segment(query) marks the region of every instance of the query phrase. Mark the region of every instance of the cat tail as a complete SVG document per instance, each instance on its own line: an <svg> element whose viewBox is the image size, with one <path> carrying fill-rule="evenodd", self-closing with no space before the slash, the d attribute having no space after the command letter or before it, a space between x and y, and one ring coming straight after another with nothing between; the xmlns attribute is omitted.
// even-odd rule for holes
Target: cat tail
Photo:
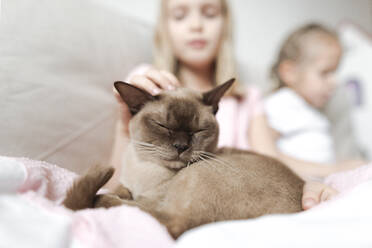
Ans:
<svg viewBox="0 0 372 248"><path fill-rule="evenodd" d="M65 200L63 201L63 205L68 208L73 210L77 210L89 208L93 208L95 203L97 191L106 184L113 175L115 171L113 167L93 166L95 167L90 168L86 174L75 181L72 186L67 192Z"/></svg>

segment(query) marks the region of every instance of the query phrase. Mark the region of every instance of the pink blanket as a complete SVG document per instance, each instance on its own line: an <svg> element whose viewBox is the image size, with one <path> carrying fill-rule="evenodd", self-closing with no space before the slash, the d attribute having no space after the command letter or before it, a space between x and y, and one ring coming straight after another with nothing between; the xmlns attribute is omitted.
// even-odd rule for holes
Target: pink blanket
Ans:
<svg viewBox="0 0 372 248"><path fill-rule="evenodd" d="M88 209L75 212L71 211L60 205L64 198L66 192L76 177L76 174L54 165L39 161L35 161L23 158L18 158L17 161L22 163L26 167L27 175L25 182L19 187L18 192L24 197L48 211L67 216L72 219L72 239L75 240L84 247L100 248L105 247L172 247L175 243L164 227L157 222L154 218L134 207L123 206L106 209Z"/></svg>
<svg viewBox="0 0 372 248"><path fill-rule="evenodd" d="M90 209L73 212L60 205L64 197L66 191L71 185L76 176L76 174L55 165L23 158L14 159L26 169L26 178L18 189L18 193L23 197L44 210L66 216L72 220L71 230L72 240L75 240L84 247L129 247L133 248L138 247L174 247L175 243L168 234L165 228L149 215L136 208L125 206L116 207L108 209ZM352 188L359 183L372 179L372 165L368 165L355 170L336 174L327 178L326 182L342 192Z"/></svg>

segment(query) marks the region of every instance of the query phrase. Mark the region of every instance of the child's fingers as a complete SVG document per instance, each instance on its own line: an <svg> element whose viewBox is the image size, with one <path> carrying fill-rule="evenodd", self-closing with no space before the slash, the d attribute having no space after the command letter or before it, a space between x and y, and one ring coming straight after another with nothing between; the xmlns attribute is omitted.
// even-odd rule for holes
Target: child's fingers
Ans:
<svg viewBox="0 0 372 248"><path fill-rule="evenodd" d="M161 91L161 89L151 80L145 76L139 75L135 75L137 76L133 76L133 77L130 81L131 84L138 87L143 89L153 95L156 95L160 93Z"/></svg>
<svg viewBox="0 0 372 248"><path fill-rule="evenodd" d="M338 192L338 191L327 185L319 182L309 182L305 183L303 191L302 204L304 210L310 209L311 208L315 206L324 201L330 200L332 198L339 193Z"/></svg>
<svg viewBox="0 0 372 248"><path fill-rule="evenodd" d="M166 77L170 80L175 87L180 87L181 85L179 81L176 77L176 76L169 72L164 70L159 71Z"/></svg>
<svg viewBox="0 0 372 248"><path fill-rule="evenodd" d="M152 81L163 90L173 90L175 87L172 82L172 81L168 79L169 78L159 71L155 69L150 69L145 73L146 77Z"/></svg>
<svg viewBox="0 0 372 248"><path fill-rule="evenodd" d="M326 186L322 191L320 198L320 201L323 202L331 199L338 194L338 191L330 187Z"/></svg>
<svg viewBox="0 0 372 248"><path fill-rule="evenodd" d="M303 209L306 210L311 208L320 203L320 195L322 191L322 186L320 183L316 182L306 182L303 189L302 203Z"/></svg>

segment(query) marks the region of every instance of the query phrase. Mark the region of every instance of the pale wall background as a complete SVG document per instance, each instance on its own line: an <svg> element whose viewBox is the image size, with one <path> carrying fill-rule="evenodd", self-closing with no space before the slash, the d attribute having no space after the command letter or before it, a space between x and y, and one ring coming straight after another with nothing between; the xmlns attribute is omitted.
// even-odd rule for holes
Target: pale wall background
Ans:
<svg viewBox="0 0 372 248"><path fill-rule="evenodd" d="M272 0L230 0L234 20L236 53L240 65L243 78L260 85L267 81L268 70L277 51L279 45L283 38L293 29L302 24L312 21L318 21L335 28L343 21L350 20L372 33L372 0L282 0L278 1ZM105 0L112 3L117 9L151 24L155 23L158 11L159 0Z"/></svg>

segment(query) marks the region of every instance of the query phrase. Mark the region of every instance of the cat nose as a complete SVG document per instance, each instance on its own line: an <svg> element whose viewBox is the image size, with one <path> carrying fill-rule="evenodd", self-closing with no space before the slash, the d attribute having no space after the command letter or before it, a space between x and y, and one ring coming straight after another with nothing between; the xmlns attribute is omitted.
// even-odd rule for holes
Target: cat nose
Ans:
<svg viewBox="0 0 372 248"><path fill-rule="evenodd" d="M178 154L180 154L188 149L189 147L188 145L180 144L173 144L173 145L177 150Z"/></svg>

